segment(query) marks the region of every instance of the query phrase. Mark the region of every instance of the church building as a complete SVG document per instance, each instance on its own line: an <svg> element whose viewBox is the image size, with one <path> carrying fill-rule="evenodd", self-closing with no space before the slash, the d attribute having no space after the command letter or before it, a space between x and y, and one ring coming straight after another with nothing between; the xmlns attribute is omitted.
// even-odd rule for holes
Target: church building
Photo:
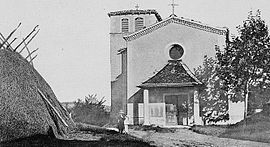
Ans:
<svg viewBox="0 0 270 147"><path fill-rule="evenodd" d="M160 16L156 10L142 10L138 9L118 11L108 13L110 20L110 52L111 74L111 117L117 116L121 109L127 114L130 124L142 124L146 125L153 124L161 126L189 125L202 124L202 120L199 113L199 99L198 94L204 85L193 75L193 69L203 64L203 57L206 55L211 57L215 57L215 47L225 48L228 31L225 27L218 27L182 17L178 17L174 14L164 19Z"/></svg>

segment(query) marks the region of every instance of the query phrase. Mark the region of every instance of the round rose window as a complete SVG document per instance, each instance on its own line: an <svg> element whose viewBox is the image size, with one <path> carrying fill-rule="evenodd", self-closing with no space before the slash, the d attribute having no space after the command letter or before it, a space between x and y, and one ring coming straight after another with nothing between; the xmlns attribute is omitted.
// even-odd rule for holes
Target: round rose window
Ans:
<svg viewBox="0 0 270 147"><path fill-rule="evenodd" d="M169 55L171 59L176 60L180 59L183 55L184 51L182 47L183 46L177 45L179 44L176 44L172 45L171 49L169 51Z"/></svg>

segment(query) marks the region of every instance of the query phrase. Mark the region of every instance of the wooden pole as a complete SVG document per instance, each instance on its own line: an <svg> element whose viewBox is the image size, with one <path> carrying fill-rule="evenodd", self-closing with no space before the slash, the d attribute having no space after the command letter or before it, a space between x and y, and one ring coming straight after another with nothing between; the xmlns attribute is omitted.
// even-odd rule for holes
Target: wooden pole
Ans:
<svg viewBox="0 0 270 147"><path fill-rule="evenodd" d="M3 45L7 42L8 42L9 39L16 31L20 26L21 24L20 22L19 25L10 33L6 39L4 39L4 41L2 45L0 45L0 49L2 46ZM2 36L2 35L1 34L1 36Z"/></svg>
<svg viewBox="0 0 270 147"><path fill-rule="evenodd" d="M39 88L38 91L40 95L42 98L43 100L44 98L45 102L47 102L52 109L56 114L65 126L68 127L68 125L65 121L61 116L59 113L54 107L51 103L45 96Z"/></svg>
<svg viewBox="0 0 270 147"><path fill-rule="evenodd" d="M7 48L11 48L13 50L11 47L11 44L16 40L18 39L16 38L15 38L11 41L12 42L8 44Z"/></svg>
<svg viewBox="0 0 270 147"><path fill-rule="evenodd" d="M39 32L40 30L39 28L38 30L31 38L26 44L24 41L25 46L18 52L21 53L33 39Z"/></svg>
<svg viewBox="0 0 270 147"><path fill-rule="evenodd" d="M40 25L36 25L38 26L35 26L33 30L27 35L25 39L23 39L23 40L19 45L18 44L14 50L15 51L20 47L23 42L25 42L26 39L28 39L28 37L32 35L36 30L36 28Z"/></svg>
<svg viewBox="0 0 270 147"><path fill-rule="evenodd" d="M0 46L0 50L3 46L4 47L5 44L7 46L10 44L7 42L6 41L4 45L4 39L5 40L6 40L2 33L0 33L0 39L3 43L1 47ZM11 46L11 48L12 48L12 47Z"/></svg>
<svg viewBox="0 0 270 147"><path fill-rule="evenodd" d="M36 55L29 61L32 65L33 67L33 60L38 56Z"/></svg>

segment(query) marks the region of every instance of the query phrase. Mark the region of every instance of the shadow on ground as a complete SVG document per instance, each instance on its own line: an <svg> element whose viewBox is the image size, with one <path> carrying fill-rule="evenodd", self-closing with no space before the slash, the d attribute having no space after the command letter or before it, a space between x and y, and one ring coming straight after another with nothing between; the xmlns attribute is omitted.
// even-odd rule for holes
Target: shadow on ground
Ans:
<svg viewBox="0 0 270 147"><path fill-rule="evenodd" d="M30 137L18 139L13 141L0 143L0 147L29 147L33 146L38 147L42 146L43 147L93 147L124 147L128 146L131 147L147 147L151 146L148 143L141 140L135 139L131 137L125 135L119 134L113 134L115 135L105 136L99 140L95 141L91 141L71 140L63 140L48 136L44 135L38 135Z"/></svg>

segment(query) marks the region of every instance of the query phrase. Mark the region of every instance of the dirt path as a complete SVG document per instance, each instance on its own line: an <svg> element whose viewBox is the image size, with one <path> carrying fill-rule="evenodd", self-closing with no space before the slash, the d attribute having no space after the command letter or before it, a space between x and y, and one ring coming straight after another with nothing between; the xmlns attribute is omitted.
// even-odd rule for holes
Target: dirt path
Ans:
<svg viewBox="0 0 270 147"><path fill-rule="evenodd" d="M185 129L178 129L173 133L160 133L152 131L138 131L133 129L129 129L129 134L139 137L151 142L151 144L158 146L171 147L177 146L184 147L269 147L270 145L270 144L257 142L232 139L224 138L220 138L212 136L204 135L193 132L191 130Z"/></svg>

